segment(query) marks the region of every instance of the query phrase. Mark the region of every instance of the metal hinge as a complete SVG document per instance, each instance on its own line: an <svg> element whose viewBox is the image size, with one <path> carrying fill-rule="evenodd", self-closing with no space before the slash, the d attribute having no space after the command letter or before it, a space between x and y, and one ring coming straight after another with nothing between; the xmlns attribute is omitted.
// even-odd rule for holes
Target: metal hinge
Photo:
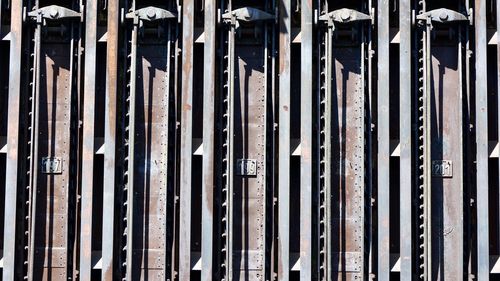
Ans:
<svg viewBox="0 0 500 281"><path fill-rule="evenodd" d="M44 19L55 20L65 19L72 18L81 18L82 13L71 10L67 8L55 5L52 5L44 7L28 12L28 17L37 19L38 20Z"/></svg>
<svg viewBox="0 0 500 281"><path fill-rule="evenodd" d="M177 15L167 10L161 8L150 6L148 7L142 8L126 14L126 18L131 19L135 18L136 17L140 20L149 21L153 21L167 19L173 19L177 18Z"/></svg>
<svg viewBox="0 0 500 281"><path fill-rule="evenodd" d="M426 12L416 16L417 20L429 20L431 21L443 23L454 22L469 21L469 17L458 12L449 9L443 8L439 8L441 9L437 9Z"/></svg>
<svg viewBox="0 0 500 281"><path fill-rule="evenodd" d="M319 18L322 22L323 21L331 23L335 22L340 23L348 23L355 22L372 20L372 16L359 12L355 10L346 8L342 8L342 9L335 10L326 14L320 16Z"/></svg>

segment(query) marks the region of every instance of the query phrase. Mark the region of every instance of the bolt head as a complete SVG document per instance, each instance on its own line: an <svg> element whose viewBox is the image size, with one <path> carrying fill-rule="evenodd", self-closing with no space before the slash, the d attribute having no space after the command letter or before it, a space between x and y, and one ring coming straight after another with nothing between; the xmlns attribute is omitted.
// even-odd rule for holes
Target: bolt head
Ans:
<svg viewBox="0 0 500 281"><path fill-rule="evenodd" d="M55 10L51 10L49 14L51 18L57 18L59 14L59 13L58 11L54 9Z"/></svg>
<svg viewBox="0 0 500 281"><path fill-rule="evenodd" d="M351 13L349 11L345 10L343 11L342 11L341 15L341 19L344 21L346 21L350 19L351 15Z"/></svg>
<svg viewBox="0 0 500 281"><path fill-rule="evenodd" d="M148 15L146 16L150 19L154 19L156 16L156 12L154 10L150 9L149 9L146 14Z"/></svg>
<svg viewBox="0 0 500 281"><path fill-rule="evenodd" d="M448 19L448 14L444 12L442 12L439 16L440 20L445 21Z"/></svg>

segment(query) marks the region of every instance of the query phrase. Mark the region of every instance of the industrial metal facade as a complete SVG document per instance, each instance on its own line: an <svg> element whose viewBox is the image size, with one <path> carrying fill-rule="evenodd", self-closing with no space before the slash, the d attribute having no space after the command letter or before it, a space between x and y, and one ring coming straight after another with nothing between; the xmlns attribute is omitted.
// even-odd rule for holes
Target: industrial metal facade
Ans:
<svg viewBox="0 0 500 281"><path fill-rule="evenodd" d="M0 203L0 280L25 280L150 280L253 280L320 280L500 280L500 1L493 0L0 0Z"/></svg>

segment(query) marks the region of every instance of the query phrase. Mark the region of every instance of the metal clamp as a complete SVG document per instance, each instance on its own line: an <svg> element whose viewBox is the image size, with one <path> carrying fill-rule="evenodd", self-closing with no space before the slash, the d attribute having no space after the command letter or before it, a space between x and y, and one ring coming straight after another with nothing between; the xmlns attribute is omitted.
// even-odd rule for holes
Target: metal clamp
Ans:
<svg viewBox="0 0 500 281"><path fill-rule="evenodd" d="M52 5L44 7L34 10L28 13L28 16L32 18L40 18L52 20L57 20L69 18L81 18L82 13L71 10L67 8L55 5Z"/></svg>
<svg viewBox="0 0 500 281"><path fill-rule="evenodd" d="M429 20L431 21L443 23L452 22L469 21L468 17L458 12L449 9L443 8L439 8L441 9L437 9L426 12L416 16L417 20Z"/></svg>
<svg viewBox="0 0 500 281"><path fill-rule="evenodd" d="M139 20L150 21L154 21L166 19L173 19L177 18L177 15L167 10L151 6L143 8L142 8L126 14L126 18L131 19L135 18L136 16Z"/></svg>
<svg viewBox="0 0 500 281"><path fill-rule="evenodd" d="M263 21L271 20L275 20L275 15L266 12L255 8L249 7L243 7L245 8L240 8L223 14L222 17L224 20L229 21L233 18L238 21L250 22Z"/></svg>
<svg viewBox="0 0 500 281"><path fill-rule="evenodd" d="M334 22L343 23L348 23L361 21L372 20L372 16L359 12L355 10L346 8L342 8L342 9L335 10L326 14L320 16L319 19L322 21Z"/></svg>

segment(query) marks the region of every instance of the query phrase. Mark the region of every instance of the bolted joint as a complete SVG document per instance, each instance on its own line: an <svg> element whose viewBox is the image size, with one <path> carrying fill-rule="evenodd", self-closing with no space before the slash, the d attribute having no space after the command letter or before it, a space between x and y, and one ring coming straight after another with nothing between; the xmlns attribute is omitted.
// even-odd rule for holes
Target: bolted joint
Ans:
<svg viewBox="0 0 500 281"><path fill-rule="evenodd" d="M347 23L372 20L372 16L359 12L355 10L346 8L342 8L322 15L319 18L320 21L328 22Z"/></svg>
<svg viewBox="0 0 500 281"><path fill-rule="evenodd" d="M151 6L143 8L127 13L125 17L128 19L132 19L137 18L140 20L147 21L154 21L168 19L176 19L177 15L174 13L164 9L156 7Z"/></svg>
<svg viewBox="0 0 500 281"><path fill-rule="evenodd" d="M437 9L426 12L416 16L417 20L428 20L436 22L445 23L452 22L469 21L469 17L460 13L449 9L441 8Z"/></svg>
<svg viewBox="0 0 500 281"><path fill-rule="evenodd" d="M55 5L52 5L44 7L32 11L28 13L28 17L36 19L42 19L55 20L68 19L81 18L82 13L71 10L67 8Z"/></svg>

